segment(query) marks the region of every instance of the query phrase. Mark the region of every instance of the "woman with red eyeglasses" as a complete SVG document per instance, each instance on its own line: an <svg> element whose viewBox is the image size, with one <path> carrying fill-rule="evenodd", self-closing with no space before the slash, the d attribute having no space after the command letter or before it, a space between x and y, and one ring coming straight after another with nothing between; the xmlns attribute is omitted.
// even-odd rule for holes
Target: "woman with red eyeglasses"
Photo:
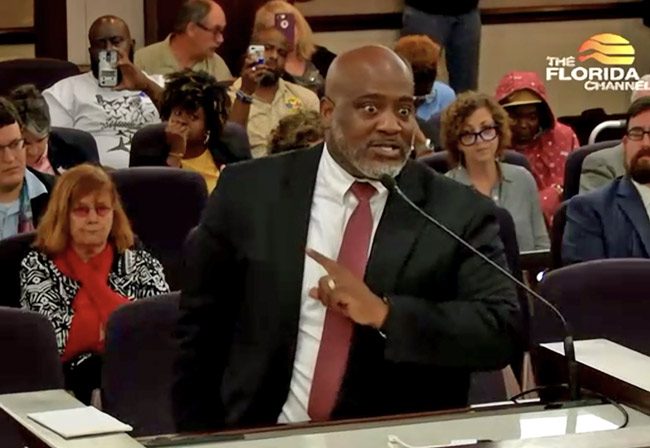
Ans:
<svg viewBox="0 0 650 448"><path fill-rule="evenodd" d="M34 248L22 261L20 276L22 307L44 314L53 324L59 351L63 363L67 389L72 390L80 401L89 403L92 391L100 385L101 356L104 346L105 326L111 313L119 306L132 300L169 292L161 263L144 250L135 247L133 233L120 201L116 188L109 175L100 167L84 164L65 171L56 184L46 211L38 227Z"/></svg>

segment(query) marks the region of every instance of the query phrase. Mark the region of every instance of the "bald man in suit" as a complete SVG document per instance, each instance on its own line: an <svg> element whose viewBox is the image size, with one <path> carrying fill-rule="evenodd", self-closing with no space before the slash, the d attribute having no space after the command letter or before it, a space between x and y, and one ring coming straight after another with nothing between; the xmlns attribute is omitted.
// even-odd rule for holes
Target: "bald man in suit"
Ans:
<svg viewBox="0 0 650 448"><path fill-rule="evenodd" d="M197 230L188 244L186 283L182 293L179 332L181 351L173 403L180 431L364 417L462 407L466 405L470 371L499 368L509 363L517 347L520 318L514 286L475 256L430 224L376 179L389 174L415 203L443 222L494 261L505 267L493 202L409 159L411 138L416 129L412 72L391 49L370 45L338 56L328 74L321 113L327 131L324 145L227 167L224 171Z"/></svg>

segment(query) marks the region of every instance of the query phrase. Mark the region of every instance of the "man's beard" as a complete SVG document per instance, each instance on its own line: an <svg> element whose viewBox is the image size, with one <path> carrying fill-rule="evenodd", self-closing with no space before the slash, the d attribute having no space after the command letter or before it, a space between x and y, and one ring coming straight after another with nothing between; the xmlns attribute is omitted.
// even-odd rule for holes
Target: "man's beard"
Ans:
<svg viewBox="0 0 650 448"><path fill-rule="evenodd" d="M260 85L263 87L269 87L273 86L277 84L280 76L277 72L273 71L269 71L264 74L264 75L260 80Z"/></svg>
<svg viewBox="0 0 650 448"><path fill-rule="evenodd" d="M409 150L405 150L406 154L402 163L389 163L377 161L363 160L364 154L370 151L367 147L360 146L355 148L351 147L346 140L340 127L333 121L329 131L330 137L327 143L329 148L335 155L337 162L347 164L342 167L348 171L357 171L355 172L350 172L353 176L377 180L386 174L392 177L396 177L405 165L408 159Z"/></svg>
<svg viewBox="0 0 650 448"><path fill-rule="evenodd" d="M650 157L650 147L644 147L634 156L629 165L627 170L630 177L635 181L640 184L650 184L650 161L646 160L641 160L642 157Z"/></svg>

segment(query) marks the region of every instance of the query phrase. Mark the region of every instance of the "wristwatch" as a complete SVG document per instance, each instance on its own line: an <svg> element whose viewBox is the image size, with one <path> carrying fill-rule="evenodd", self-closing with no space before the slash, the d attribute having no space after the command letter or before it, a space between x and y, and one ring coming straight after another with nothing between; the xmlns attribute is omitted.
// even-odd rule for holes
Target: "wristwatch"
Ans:
<svg viewBox="0 0 650 448"><path fill-rule="evenodd" d="M252 104L253 102L253 98L252 96L247 94L240 89L236 93L236 99L237 99L243 103L248 104Z"/></svg>

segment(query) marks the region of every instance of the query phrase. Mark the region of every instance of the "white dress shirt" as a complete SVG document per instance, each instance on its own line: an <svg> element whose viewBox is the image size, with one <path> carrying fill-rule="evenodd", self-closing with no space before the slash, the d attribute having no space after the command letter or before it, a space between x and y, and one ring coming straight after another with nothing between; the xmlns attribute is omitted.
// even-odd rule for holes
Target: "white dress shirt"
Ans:
<svg viewBox="0 0 650 448"><path fill-rule="evenodd" d="M650 189L648 186L644 185L632 180L632 182L636 188L641 198L644 208L650 221Z"/></svg>
<svg viewBox="0 0 650 448"><path fill-rule="evenodd" d="M309 397L325 320L326 308L318 301L308 296L309 289L317 286L320 278L327 274L324 269L309 257L305 257L303 280L301 294L301 305L297 343L289 394L278 419L278 423L301 422L311 420L307 412ZM358 204L357 200L349 190L356 179L344 170L331 156L325 146L319 164L310 215L306 247L311 248L332 259L337 259L347 221ZM387 189L378 182L369 182L377 189L377 193L369 200L373 219L373 229L370 242L371 247L388 195Z"/></svg>

